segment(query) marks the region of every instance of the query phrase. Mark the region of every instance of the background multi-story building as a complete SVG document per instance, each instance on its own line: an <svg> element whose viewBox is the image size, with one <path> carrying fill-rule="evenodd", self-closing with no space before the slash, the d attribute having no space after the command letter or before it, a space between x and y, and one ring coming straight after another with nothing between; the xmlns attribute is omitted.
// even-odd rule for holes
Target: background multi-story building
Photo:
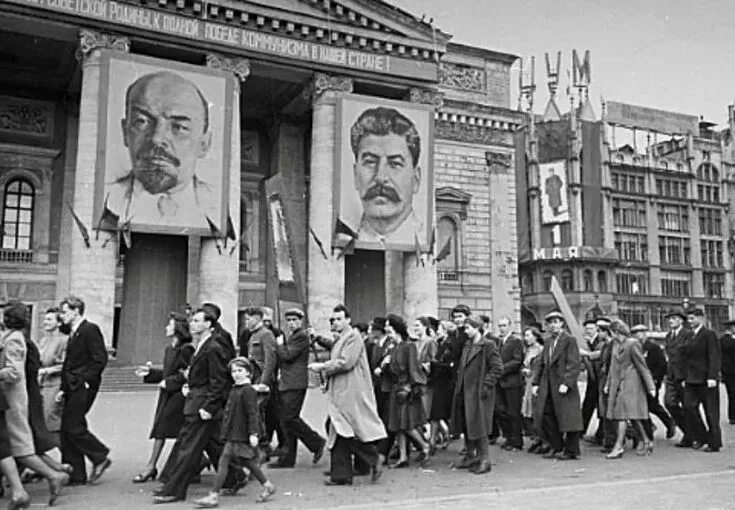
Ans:
<svg viewBox="0 0 735 510"><path fill-rule="evenodd" d="M732 155L711 125L693 116L612 102L602 106L600 121L594 118L588 101L564 116L548 116L530 118L518 138L518 187L527 191L518 194L519 256L524 319L531 322L556 305L550 292L552 275L557 278L578 320L601 314L617 315L630 324L643 323L656 330L665 327L664 315L684 302L703 306L713 328L720 329L731 308L733 298L728 187L726 169L731 168ZM561 215L548 215L555 185L548 177L550 169L561 176Z"/></svg>

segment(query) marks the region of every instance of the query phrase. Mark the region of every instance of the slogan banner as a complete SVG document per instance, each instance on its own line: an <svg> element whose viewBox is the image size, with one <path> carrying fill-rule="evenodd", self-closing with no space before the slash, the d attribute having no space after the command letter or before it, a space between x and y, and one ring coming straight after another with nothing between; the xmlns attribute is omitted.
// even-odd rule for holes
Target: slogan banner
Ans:
<svg viewBox="0 0 735 510"><path fill-rule="evenodd" d="M666 134L685 134L689 133L696 134L699 129L697 116L661 110L612 101L607 101L605 120L610 124L631 128L645 129Z"/></svg>
<svg viewBox="0 0 735 510"><path fill-rule="evenodd" d="M435 81L437 77L437 65L432 62L426 62L344 48L266 33L221 23L216 23L112 0L7 0L9 2L112 23L153 32L213 43L274 56L380 74L407 76L412 78Z"/></svg>

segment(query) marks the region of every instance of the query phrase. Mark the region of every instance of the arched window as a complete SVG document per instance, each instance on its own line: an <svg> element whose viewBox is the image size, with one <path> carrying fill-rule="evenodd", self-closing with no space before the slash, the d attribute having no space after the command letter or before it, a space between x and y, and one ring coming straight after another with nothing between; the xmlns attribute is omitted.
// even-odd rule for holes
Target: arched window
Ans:
<svg viewBox="0 0 735 510"><path fill-rule="evenodd" d="M562 290L567 291L574 291L574 279L573 274L571 270L566 269L562 271L561 276L561 284Z"/></svg>
<svg viewBox="0 0 735 510"><path fill-rule="evenodd" d="M607 276L606 271L602 270L600 270L597 275L598 285L598 292L602 293L606 293L607 291Z"/></svg>
<svg viewBox="0 0 735 510"><path fill-rule="evenodd" d="M543 283L544 291L548 291L547 292L551 290L551 285L553 274L551 271L544 271L542 278L543 279Z"/></svg>
<svg viewBox="0 0 735 510"><path fill-rule="evenodd" d="M591 270L585 270L583 274L583 279L584 291L587 292L592 292L593 290L593 274Z"/></svg>
<svg viewBox="0 0 735 510"><path fill-rule="evenodd" d="M32 249L33 212L35 195L33 185L27 180L20 178L9 180L5 187L3 206L3 217L2 248L14 250L28 250Z"/></svg>
<svg viewBox="0 0 735 510"><path fill-rule="evenodd" d="M451 216L444 216L437 222L437 242L435 247L437 260L437 269L440 275L440 279L447 280L453 279L449 275L456 275L460 267L459 260L458 225Z"/></svg>

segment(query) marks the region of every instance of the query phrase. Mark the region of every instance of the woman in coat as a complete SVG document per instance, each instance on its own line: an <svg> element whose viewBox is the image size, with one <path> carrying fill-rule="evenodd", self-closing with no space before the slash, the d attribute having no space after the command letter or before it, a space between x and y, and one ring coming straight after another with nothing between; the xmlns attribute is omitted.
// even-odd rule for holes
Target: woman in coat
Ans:
<svg viewBox="0 0 735 510"><path fill-rule="evenodd" d="M525 329L523 338L525 347L523 364L521 372L524 379L525 387L522 399L521 412L523 420L523 424L526 434L532 437L532 443L528 450L531 453L537 453L539 449L543 447L543 442L540 438L538 433L539 425L534 423L534 404L536 399L533 395L533 387L532 383L534 370L538 362L543 349L543 337L539 329L535 327L529 327Z"/></svg>
<svg viewBox="0 0 735 510"><path fill-rule="evenodd" d="M564 460L572 460L580 457L579 437L583 428L582 423L580 396L577 382L581 369L581 358L576 340L564 330L565 324L564 316L559 311L553 311L545 316L550 335L546 340L532 382L537 397L534 413L534 421L537 425L541 438L551 446L551 451L545 454L544 458Z"/></svg>
<svg viewBox="0 0 735 510"><path fill-rule="evenodd" d="M9 302L4 309L4 323L6 330L0 338L0 385L9 405L5 413L5 424L7 429L11 453L19 464L39 474L48 481L50 493L49 505L53 504L58 497L62 486L68 481L68 475L50 468L36 453L33 431L30 423L28 390L26 383L26 368L27 344L24 332L29 328L28 310L25 304L18 302Z"/></svg>
<svg viewBox="0 0 735 510"><path fill-rule="evenodd" d="M610 327L613 339L611 362L604 390L608 397L607 418L617 422L617 438L612 450L607 456L608 459L617 459L623 456L628 419L632 422L643 441L639 444L638 455L649 455L653 452L652 439L645 432L644 421L649 418L647 394L655 395L655 386L643 355L641 346L637 339L631 337L627 325L619 320L614 320Z"/></svg>
<svg viewBox="0 0 735 510"><path fill-rule="evenodd" d="M61 416L62 406L54 399L61 389L61 374L66 350L67 336L59 331L62 324L59 308L54 307L46 310L43 320L44 334L38 342L38 348L40 356L40 368L38 372L38 380L42 396L45 421L49 432L58 435L61 429Z"/></svg>
<svg viewBox="0 0 735 510"><path fill-rule="evenodd" d="M443 321L439 324L437 339L437 349L429 371L428 386L431 390L432 400L429 417L430 423L430 435L429 439L431 454L436 450L437 440L441 443L443 448L447 447L449 440L449 430L447 424L450 420L452 405L455 355L452 343L449 339L447 328L447 321ZM438 439L443 436L443 440Z"/></svg>
<svg viewBox="0 0 735 510"><path fill-rule="evenodd" d="M384 369L388 371L392 384L392 390L390 395L388 419L388 427L391 432L395 433L399 452L399 458L390 468L401 468L409 465L408 457L407 436L422 448L418 462L425 462L429 456L429 446L417 429L427 423L421 398L426 379L419 363L417 344L409 339L407 327L402 318L391 313L387 317L386 331L397 343Z"/></svg>
<svg viewBox="0 0 735 510"><path fill-rule="evenodd" d="M433 400L433 387L429 387L427 383L430 376L431 364L436 355L437 346L436 335L436 331L438 327L438 319L428 316L421 316L414 322L413 332L414 338L418 339L417 345L419 365L424 378L422 401L425 415L428 418L431 412L431 407Z"/></svg>
<svg viewBox="0 0 735 510"><path fill-rule="evenodd" d="M152 452L145 470L134 477L133 483L141 483L151 480L155 480L158 474L156 465L161 454L166 439L176 439L184 421L183 411L185 398L181 390L186 381L184 372L189 366L194 350L191 340L187 318L180 314L172 312L166 326L165 333L170 342L164 349L163 369L154 369L149 366L140 367L135 373L147 383L157 383L160 387L158 401L153 426L149 437L154 440Z"/></svg>
<svg viewBox="0 0 735 510"><path fill-rule="evenodd" d="M496 383L502 372L503 365L496 343L482 336L482 322L473 318L468 318L465 323L465 332L468 338L462 349L459 363L453 401L451 420L452 431L456 434L464 434L466 445L466 455L456 467L462 469L469 469L477 475L491 471L488 437L492 433Z"/></svg>

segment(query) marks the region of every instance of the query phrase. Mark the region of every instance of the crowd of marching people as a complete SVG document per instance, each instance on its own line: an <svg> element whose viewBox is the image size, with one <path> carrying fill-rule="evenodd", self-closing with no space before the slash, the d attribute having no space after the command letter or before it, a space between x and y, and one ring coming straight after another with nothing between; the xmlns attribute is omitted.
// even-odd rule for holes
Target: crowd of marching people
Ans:
<svg viewBox="0 0 735 510"><path fill-rule="evenodd" d="M199 508L217 508L221 493L234 494L254 478L262 487L256 501L265 502L276 492L271 470L294 468L299 441L309 450L313 466L329 451L329 467L325 472L327 485L351 485L355 476L365 475L377 483L386 467L394 469L426 465L453 440L462 439L461 456L451 466L479 475L492 471L490 446L496 444L508 452L527 452L563 462L580 458L582 440L599 446L606 459L620 459L628 450L645 457L653 453L654 416L661 422L668 440L680 436L675 446L717 453L722 447L719 411L719 382L723 379L729 395L729 423L734 424L735 320L727 323L728 331L720 338L706 326L703 310L695 308L674 312L667 317L670 329L662 343L650 336L644 324L630 327L621 320L600 317L584 322L584 338L573 338L560 311L551 311L542 324L531 324L516 336L510 317L501 317L494 332L488 317L473 315L467 305L454 306L447 321L427 314L409 321L393 313L367 323L353 323L348 309L341 304L332 309L329 332L318 333L306 325L304 312L296 307L285 311L284 331L278 328L268 307L250 307L244 311L244 329L236 339L219 322L221 310L212 302L186 314L171 313L165 327L166 342L161 368L148 363L135 371L144 381L161 387L150 436L153 442L149 461L133 479L134 484L158 480L153 502L159 504L185 500L188 486L199 481L202 470L213 467L216 474L209 494L194 501ZM0 466L10 488L10 508L28 508L30 501L20 475L47 479L52 505L65 484L95 482L111 464L108 448L88 430L85 417L95 399L108 356L98 327L84 318L84 301L72 296L44 314L44 335L37 343L28 338L28 309L20 302L4 307L0 360ZM310 380L317 380L327 396L326 425L315 430L300 417ZM167 439L175 442L159 473L160 456ZM585 436L595 414L598 418L596 431ZM47 453L60 447L61 463ZM93 471L88 476L84 458L90 459Z"/></svg>

